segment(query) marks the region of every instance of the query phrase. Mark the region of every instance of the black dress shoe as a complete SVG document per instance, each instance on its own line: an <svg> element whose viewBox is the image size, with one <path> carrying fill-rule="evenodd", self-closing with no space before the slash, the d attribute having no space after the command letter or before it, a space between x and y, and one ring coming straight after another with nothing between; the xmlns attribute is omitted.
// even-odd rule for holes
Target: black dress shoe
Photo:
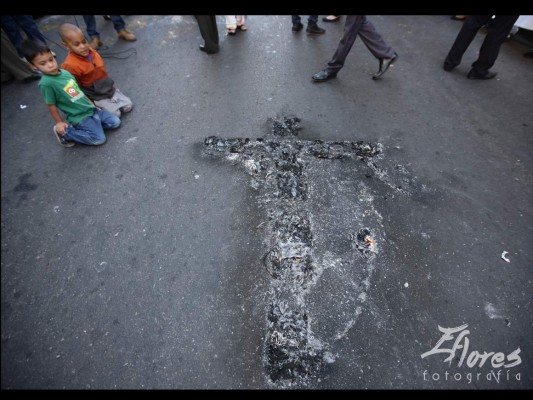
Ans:
<svg viewBox="0 0 533 400"><path fill-rule="evenodd" d="M383 75L388 69L396 60L397 60L398 56L396 52L393 57L389 59L385 59L381 58L379 60L379 69L377 73L373 75L372 79L375 80L380 79Z"/></svg>
<svg viewBox="0 0 533 400"><path fill-rule="evenodd" d="M320 71L312 76L312 80L315 82L324 82L330 79L335 78L337 74L328 72L326 69L324 69Z"/></svg>
<svg viewBox="0 0 533 400"><path fill-rule="evenodd" d="M206 45L201 45L200 44L199 49L202 51L208 54L213 54L218 52L218 50L214 50L208 49L204 46Z"/></svg>
<svg viewBox="0 0 533 400"><path fill-rule="evenodd" d="M487 72L487 74L483 75L480 74L473 69L471 69L467 76L468 79L478 79L483 80L492 79L498 74L495 72Z"/></svg>

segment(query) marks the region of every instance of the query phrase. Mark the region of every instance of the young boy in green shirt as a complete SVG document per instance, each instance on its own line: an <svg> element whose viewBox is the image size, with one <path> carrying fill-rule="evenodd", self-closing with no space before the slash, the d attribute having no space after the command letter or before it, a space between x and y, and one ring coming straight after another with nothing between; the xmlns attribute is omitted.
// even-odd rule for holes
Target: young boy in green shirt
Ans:
<svg viewBox="0 0 533 400"><path fill-rule="evenodd" d="M60 144L66 147L71 147L77 142L88 145L102 145L106 140L104 129L116 129L120 124L120 119L115 115L104 110L97 109L93 103L88 99L78 85L74 76L67 71L60 69L55 58L47 46L38 41L28 39L21 44L21 51L26 59L43 74L39 83L39 87L52 117L56 123L53 130ZM66 122L62 119L59 110L65 114Z"/></svg>

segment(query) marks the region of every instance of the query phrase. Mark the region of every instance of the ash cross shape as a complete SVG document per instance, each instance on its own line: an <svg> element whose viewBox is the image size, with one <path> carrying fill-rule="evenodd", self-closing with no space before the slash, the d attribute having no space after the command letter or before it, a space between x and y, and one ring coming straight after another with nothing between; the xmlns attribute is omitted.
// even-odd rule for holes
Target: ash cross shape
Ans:
<svg viewBox="0 0 533 400"><path fill-rule="evenodd" d="M268 247L262 259L266 269L271 277L270 297L264 351L265 366L270 382L278 386L305 386L325 362L332 359L318 341L313 339L309 326L309 318L305 298L308 288L316 283L317 275L313 251L314 234L308 207L309 187L305 166L313 160L356 158L366 161L381 153L381 145L361 142L339 141L333 142L301 140L298 136L300 130L299 119L286 117L280 120L273 120L272 133L263 138L226 138L211 136L204 139L204 152L209 155L223 157L243 165L252 177L252 187L263 192L263 205L267 204L268 224ZM354 245L361 253L373 258L373 244L369 237L369 229L362 229L354 239Z"/></svg>

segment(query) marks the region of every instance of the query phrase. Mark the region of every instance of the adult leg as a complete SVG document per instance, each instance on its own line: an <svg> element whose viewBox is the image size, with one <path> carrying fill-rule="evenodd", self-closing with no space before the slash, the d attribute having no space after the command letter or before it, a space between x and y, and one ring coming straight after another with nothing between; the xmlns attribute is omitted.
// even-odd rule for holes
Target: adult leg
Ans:
<svg viewBox="0 0 533 400"><path fill-rule="evenodd" d="M94 15L83 15L84 23L85 21L87 34L89 36L90 40L90 46L95 49L98 49L101 45L102 47L103 43L100 39L100 35L99 34L96 30L96 20Z"/></svg>
<svg viewBox="0 0 533 400"><path fill-rule="evenodd" d="M375 29L374 25L363 15L361 25L358 33L361 39L370 52L378 59L389 59L394 58L396 54L392 47L387 44L379 33Z"/></svg>
<svg viewBox="0 0 533 400"><path fill-rule="evenodd" d="M17 24L13 16L9 15L1 15L1 22L2 28L8 36L11 41L21 56L19 49L20 49L20 45L23 39L21 35Z"/></svg>
<svg viewBox="0 0 533 400"><path fill-rule="evenodd" d="M316 26L318 21L318 15L309 15L308 20L308 26Z"/></svg>
<svg viewBox="0 0 533 400"><path fill-rule="evenodd" d="M463 55L473 40L480 28L487 23L491 19L492 15L469 15L466 19L444 62L444 69L448 71L451 70L461 63Z"/></svg>
<svg viewBox="0 0 533 400"><path fill-rule="evenodd" d="M232 35L236 33L237 25L237 20L235 15L226 15L225 18L225 23L228 34L232 34Z"/></svg>
<svg viewBox="0 0 533 400"><path fill-rule="evenodd" d="M133 33L126 29L126 24L122 17L119 15L110 15L110 19L111 19L114 25L114 27L118 35L119 39L122 39L128 41L136 41L137 39L135 35Z"/></svg>
<svg viewBox="0 0 533 400"><path fill-rule="evenodd" d="M110 15L111 21L113 22L114 28L118 33L124 29L125 29L126 24L122 17L119 15Z"/></svg>
<svg viewBox="0 0 533 400"><path fill-rule="evenodd" d="M219 35L216 20L216 15L208 15L210 23L209 27L210 29L210 35L212 39L212 42L216 44L216 45L218 49L219 39Z"/></svg>
<svg viewBox="0 0 533 400"><path fill-rule="evenodd" d="M332 58L328 63L326 69L328 75L336 75L344 65L346 59L355 41L363 20L361 15L347 15L344 28L344 33Z"/></svg>
<svg viewBox="0 0 533 400"><path fill-rule="evenodd" d="M292 25L292 31L293 31L297 32L302 30L303 29L303 25L301 22L301 17L298 15L291 15Z"/></svg>
<svg viewBox="0 0 533 400"><path fill-rule="evenodd" d="M241 28L245 26L245 15L236 15L236 22L238 27L242 29L240 30L246 30Z"/></svg>
<svg viewBox="0 0 533 400"><path fill-rule="evenodd" d="M96 37L97 38L101 37L100 36L99 34L96 30L96 20L94 15L83 15L83 18L86 25L86 30L88 35L91 39Z"/></svg>
<svg viewBox="0 0 533 400"><path fill-rule="evenodd" d="M504 42L519 16L517 15L496 15L486 36L480 49L478 59L471 65L477 75L485 76L494 64L498 56L501 45Z"/></svg>
<svg viewBox="0 0 533 400"><path fill-rule="evenodd" d="M136 41L137 39L135 35L131 32L125 28L126 24L122 17L119 15L110 15L110 19L111 19L114 25L114 27L118 35L119 39L122 39L128 41Z"/></svg>
<svg viewBox="0 0 533 400"><path fill-rule="evenodd" d="M22 29L30 39L37 40L41 41L42 43L47 44L47 40L46 39L39 29L35 21L31 15L18 15L13 17L17 23Z"/></svg>
<svg viewBox="0 0 533 400"><path fill-rule="evenodd" d="M307 33L316 34L321 34L326 33L324 29L319 27L317 23L318 19L318 15L310 15L308 19L308 23L306 31Z"/></svg>
<svg viewBox="0 0 533 400"><path fill-rule="evenodd" d="M218 31L216 23L216 15L194 15L197 20L201 35L204 40L205 44L203 48L208 53L215 53L219 51L219 40Z"/></svg>

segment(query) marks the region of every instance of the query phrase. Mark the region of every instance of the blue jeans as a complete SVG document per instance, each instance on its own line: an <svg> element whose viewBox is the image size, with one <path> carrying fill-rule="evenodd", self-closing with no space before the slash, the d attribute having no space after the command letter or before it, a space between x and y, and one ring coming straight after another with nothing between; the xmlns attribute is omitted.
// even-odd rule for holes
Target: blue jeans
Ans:
<svg viewBox="0 0 533 400"><path fill-rule="evenodd" d="M106 142L106 137L103 129L113 129L119 127L121 122L117 116L107 111L96 109L95 113L91 116L87 117L75 126L70 126L66 129L66 133L63 137L68 140L88 145L100 145Z"/></svg>
<svg viewBox="0 0 533 400"><path fill-rule="evenodd" d="M318 19L318 15L309 15L308 22L308 26L316 26L317 24ZM301 17L298 15L291 15L293 24L297 24L301 23Z"/></svg>
<svg viewBox="0 0 533 400"><path fill-rule="evenodd" d="M96 30L96 20L94 15L82 15L86 25L87 34L91 39L95 37L100 37L99 33ZM122 17L119 15L109 15L114 25L115 30L118 32L124 29L126 24Z"/></svg>
<svg viewBox="0 0 533 400"><path fill-rule="evenodd" d="M47 43L46 39L40 31L35 21L31 15L2 15L1 20L2 27L8 36L21 56L19 49L23 38L19 30L19 26L23 30L30 39L41 41L46 45Z"/></svg>

